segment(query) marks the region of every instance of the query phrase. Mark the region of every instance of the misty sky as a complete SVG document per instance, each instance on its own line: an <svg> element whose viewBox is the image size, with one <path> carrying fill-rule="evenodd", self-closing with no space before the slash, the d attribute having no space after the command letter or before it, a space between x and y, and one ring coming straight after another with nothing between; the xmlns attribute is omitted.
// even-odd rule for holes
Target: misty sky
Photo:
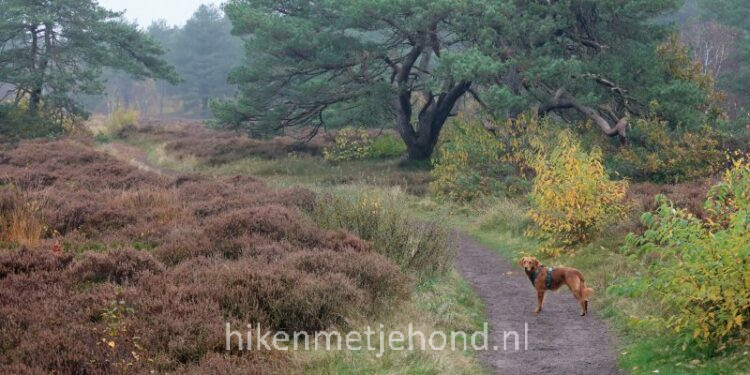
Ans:
<svg viewBox="0 0 750 375"><path fill-rule="evenodd" d="M126 18L133 20L137 19L138 23L144 28L151 24L152 21L160 19L166 19L168 24L173 25L183 25L201 4L221 4L224 0L98 0L99 4L106 8L118 11L126 10Z"/></svg>

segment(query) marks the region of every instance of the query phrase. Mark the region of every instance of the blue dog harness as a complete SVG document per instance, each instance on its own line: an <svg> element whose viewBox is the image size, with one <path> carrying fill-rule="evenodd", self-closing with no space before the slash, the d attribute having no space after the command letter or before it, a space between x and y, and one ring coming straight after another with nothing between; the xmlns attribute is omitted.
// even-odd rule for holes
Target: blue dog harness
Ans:
<svg viewBox="0 0 750 375"><path fill-rule="evenodd" d="M552 267L547 267L546 282L546 287L547 289L551 289L552 285L552 271L555 269ZM535 281L540 271L536 270L530 274L529 278L533 286L535 283Z"/></svg>

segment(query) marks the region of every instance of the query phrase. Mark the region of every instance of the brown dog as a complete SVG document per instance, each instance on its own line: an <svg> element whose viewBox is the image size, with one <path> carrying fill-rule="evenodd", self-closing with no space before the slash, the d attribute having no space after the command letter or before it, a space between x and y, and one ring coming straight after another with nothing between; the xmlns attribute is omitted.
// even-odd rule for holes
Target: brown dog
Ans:
<svg viewBox="0 0 750 375"><path fill-rule="evenodd" d="M555 290L559 289L563 284L567 285L581 306L581 316L587 314L588 302L594 291L593 289L586 286L585 281L580 271L573 268L565 267L552 268L552 273L548 276L549 270L540 263L535 257L528 256L521 258L520 263L537 291L538 299L538 306L534 312L536 315L542 311L546 289Z"/></svg>

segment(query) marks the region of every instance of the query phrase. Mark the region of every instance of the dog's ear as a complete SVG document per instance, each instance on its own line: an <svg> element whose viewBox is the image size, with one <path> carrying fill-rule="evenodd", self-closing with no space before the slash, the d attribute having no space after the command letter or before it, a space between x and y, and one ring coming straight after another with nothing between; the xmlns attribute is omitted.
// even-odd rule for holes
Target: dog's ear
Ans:
<svg viewBox="0 0 750 375"><path fill-rule="evenodd" d="M522 256L519 262L519 265L522 267L524 267L524 261L525 261L527 257L525 255L523 258Z"/></svg>
<svg viewBox="0 0 750 375"><path fill-rule="evenodd" d="M541 266L541 262L538 259L534 258L533 257L534 264L535 262L535 267L537 267L537 268Z"/></svg>

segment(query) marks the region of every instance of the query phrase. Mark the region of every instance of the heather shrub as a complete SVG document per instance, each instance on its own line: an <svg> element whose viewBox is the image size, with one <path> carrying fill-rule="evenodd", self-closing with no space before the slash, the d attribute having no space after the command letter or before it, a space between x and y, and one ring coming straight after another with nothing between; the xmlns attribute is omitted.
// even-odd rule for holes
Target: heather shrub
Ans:
<svg viewBox="0 0 750 375"><path fill-rule="evenodd" d="M4 250L0 251L0 280L10 275L23 274L30 274L40 272L58 272L66 269L73 259L71 255L58 256L46 251L29 250L28 248L23 247L18 250Z"/></svg>
<svg viewBox="0 0 750 375"><path fill-rule="evenodd" d="M258 364L257 368L283 368L289 361L287 353L233 352L226 356L224 323L228 321L235 327L258 323L271 330L320 330L335 327L345 328L353 320L388 312L391 306L409 296L411 281L392 260L373 251L372 244L341 228L322 229L301 214L316 212L320 203L315 193L303 188L273 189L253 177L213 178L197 176L161 177L136 169L72 141L33 141L0 152L0 328L0 369L35 373L175 373L217 369L230 372L243 364ZM17 247L6 228L19 226L11 213L24 208L36 222L50 226L25 248L10 251L7 246Z"/></svg>
<svg viewBox="0 0 750 375"><path fill-rule="evenodd" d="M169 267L174 266L185 260L198 257L208 257L213 255L210 241L206 237L203 233L202 229L190 225L186 225L169 231L162 240L162 244L153 251L154 256L166 266Z"/></svg>
<svg viewBox="0 0 750 375"><path fill-rule="evenodd" d="M397 301L408 296L409 278L398 270L390 261L382 255L370 252L356 254L349 250L337 251L315 251L299 252L291 255L284 260L284 265L301 271L315 274L338 273L345 275L359 288L366 294L369 301L379 301L379 303L363 306L368 313L373 313L388 306L390 302Z"/></svg>
<svg viewBox="0 0 750 375"><path fill-rule="evenodd" d="M136 281L141 274L145 272L156 273L164 272L164 266L149 254L145 252L131 249L120 249L101 253L89 252L83 255L81 259L77 260L71 270L71 278L75 279L81 282L108 282L120 284Z"/></svg>
<svg viewBox="0 0 750 375"><path fill-rule="evenodd" d="M224 131L216 129L207 129L202 123L192 122L184 122L176 126L165 127L159 126L147 126L126 129L124 133L128 138L135 139L145 137L151 140L163 141L164 150L170 155L176 156L178 160L194 159L200 163L211 166L224 164L247 158L276 159L294 154L321 155L326 141L322 135L315 137L307 142L300 142L300 137L288 136L278 136L271 139L252 139L248 135L231 131Z"/></svg>
<svg viewBox="0 0 750 375"><path fill-rule="evenodd" d="M746 276L747 268L746 264L750 256L750 210L746 198L750 195L750 175L747 163L738 162L725 176L722 182L712 189L706 204L712 215L704 221L674 206L667 199L659 198L662 205L653 213L644 213L642 219L648 230L641 236L629 235L625 250L636 255L657 260L649 264L648 271L642 277L629 280L637 292L647 296L660 304L660 316L647 317L676 332L685 344L695 344L711 352L719 350L726 344L747 343L750 338L748 323L750 319L750 279Z"/></svg>
<svg viewBox="0 0 750 375"><path fill-rule="evenodd" d="M176 373L188 375L204 375L208 374L217 375L234 375L238 374L253 375L261 375L275 373L284 373L284 370L290 371L280 364L271 364L262 362L257 359L247 355L240 356L216 353L210 353L203 358L199 363L181 367L176 370Z"/></svg>
<svg viewBox="0 0 750 375"><path fill-rule="evenodd" d="M127 189L145 186L157 187L166 184L164 178L152 173L148 173L121 162L105 154L69 140L52 141L46 140L27 141L8 151L0 151L0 160L5 160L0 166L0 184L12 184L22 190L39 190L50 187L58 187L75 191L87 190L96 191L107 189Z"/></svg>
<svg viewBox="0 0 750 375"><path fill-rule="evenodd" d="M556 144L549 153L540 153L533 166L537 174L529 197L531 205L530 217L539 229L531 232L547 239L548 251L553 253L559 250L558 246L569 246L587 241L602 229L624 216L627 208L623 202L627 191L627 183L610 179L601 161L601 152L597 149L587 152L583 150L580 144L570 132L561 132Z"/></svg>
<svg viewBox="0 0 750 375"><path fill-rule="evenodd" d="M633 183L629 185L628 194L628 201L634 202L636 212L648 212L656 210L660 206L660 202L653 198L659 195L664 195L677 206L700 218L706 218L707 214L704 208L705 200L708 190L719 181L713 178L703 178L684 182L677 184L659 184L648 182Z"/></svg>
<svg viewBox="0 0 750 375"><path fill-rule="evenodd" d="M449 231L434 222L419 222L411 219L400 203L399 193L393 191L383 194L370 191L358 191L350 193L342 193L320 197L316 208L311 216L316 223L325 228L343 228L370 242L374 251L384 255L403 267L403 268L426 274L446 272L452 263L455 252Z"/></svg>
<svg viewBox="0 0 750 375"><path fill-rule="evenodd" d="M206 230L208 237L217 249L226 256L232 258L238 255L239 247L238 240L242 241L243 236L255 234L262 235L276 241L286 240L303 245L313 245L319 243L322 237L314 228L307 226L300 222L295 212L282 206L276 205L252 207L242 210L231 211L217 217L211 222Z"/></svg>

